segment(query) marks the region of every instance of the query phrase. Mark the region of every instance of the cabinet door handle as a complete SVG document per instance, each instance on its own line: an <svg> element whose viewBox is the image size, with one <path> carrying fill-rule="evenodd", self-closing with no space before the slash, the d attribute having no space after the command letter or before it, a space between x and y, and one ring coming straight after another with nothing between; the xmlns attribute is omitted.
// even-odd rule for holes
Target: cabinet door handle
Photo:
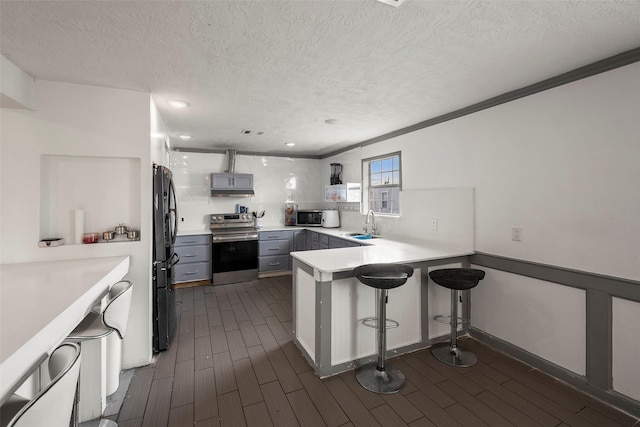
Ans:
<svg viewBox="0 0 640 427"><path fill-rule="evenodd" d="M278 262L273 262L268 265L273 266L277 266L281 264Z"/></svg>
<svg viewBox="0 0 640 427"><path fill-rule="evenodd" d="M271 247L273 248L268 248L268 250L278 250L281 248L277 247Z"/></svg>
<svg viewBox="0 0 640 427"><path fill-rule="evenodd" d="M194 275L198 273L199 272L188 272L184 273L184 275Z"/></svg>
<svg viewBox="0 0 640 427"><path fill-rule="evenodd" d="M191 240L193 241L186 241L182 242L183 244L186 243L197 243L197 241L195 240Z"/></svg>
<svg viewBox="0 0 640 427"><path fill-rule="evenodd" d="M187 254L183 255L183 257L194 257L198 255L196 254Z"/></svg>

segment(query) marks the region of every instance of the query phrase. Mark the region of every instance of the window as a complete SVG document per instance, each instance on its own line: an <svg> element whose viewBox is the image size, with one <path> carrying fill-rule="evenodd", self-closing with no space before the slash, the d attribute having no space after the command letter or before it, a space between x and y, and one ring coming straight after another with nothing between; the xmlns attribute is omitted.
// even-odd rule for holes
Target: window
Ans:
<svg viewBox="0 0 640 427"><path fill-rule="evenodd" d="M375 158L363 159L362 164L363 178L363 182L367 188L363 195L365 199L363 205L365 211L373 210L374 213L393 215L399 215L399 194L401 187L401 180L400 151Z"/></svg>

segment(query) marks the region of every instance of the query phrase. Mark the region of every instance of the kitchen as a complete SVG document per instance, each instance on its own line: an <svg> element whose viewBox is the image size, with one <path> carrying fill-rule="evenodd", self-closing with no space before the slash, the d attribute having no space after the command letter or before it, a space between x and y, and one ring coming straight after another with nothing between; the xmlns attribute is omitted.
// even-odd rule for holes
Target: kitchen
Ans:
<svg viewBox="0 0 640 427"><path fill-rule="evenodd" d="M237 156L236 172L253 173L255 197L239 200L210 198L206 179L209 173L225 171L226 154L166 150L163 139L149 139L149 132L169 132L150 93L29 78L2 59L3 78L10 75L26 89L26 105L38 100L35 110L2 108L2 175L1 260L2 264L130 254L132 258L129 276L134 283L150 283L151 243L151 192L150 163L166 164L175 175L179 197L179 229L207 229L209 213L234 211L237 203L266 212L265 226L283 225L285 201L294 200L302 208L339 206L324 200L324 185L329 183L330 163L343 164L342 182L361 182L361 160L397 151L402 152L403 191L432 188L475 188L474 251L570 269L637 283L640 278L638 167L638 66L637 59L624 66L441 123L321 158L241 154ZM474 298L473 320L490 334L579 375L586 374L585 292L546 282L535 288L528 277L501 271L494 274L495 290L478 288ZM140 227L141 241L93 245L70 245L48 249L37 248L43 225L43 156L90 158L105 164L115 157L122 159L118 167L126 169L128 186L87 176L74 189L82 198L97 193L113 208L106 213L115 225L122 222ZM638 298L615 299L614 366L615 389L632 400L640 400L637 360L637 337L631 325L638 324ZM134 285L134 303L123 347L123 368L144 366L151 361L150 288ZM414 233L425 236L431 233L424 223L439 215L423 205L419 210L402 211L402 218L376 218L382 235ZM359 231L365 220L359 211L341 211L342 228ZM121 200L137 200L121 221L118 214ZM521 242L512 241L513 226L522 228ZM562 351L567 344L577 352Z"/></svg>

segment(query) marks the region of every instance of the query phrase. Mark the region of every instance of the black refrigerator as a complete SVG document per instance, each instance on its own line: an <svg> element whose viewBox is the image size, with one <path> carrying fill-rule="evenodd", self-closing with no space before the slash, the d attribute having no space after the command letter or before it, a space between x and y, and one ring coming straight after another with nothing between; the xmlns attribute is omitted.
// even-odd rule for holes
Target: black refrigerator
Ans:
<svg viewBox="0 0 640 427"><path fill-rule="evenodd" d="M153 164L153 259L152 266L153 312L152 316L153 328L153 352L159 352L168 348L176 328L176 313L175 294L171 287L174 273L173 268L180 258L173 250L177 231L177 209L175 189L171 171L166 167Z"/></svg>

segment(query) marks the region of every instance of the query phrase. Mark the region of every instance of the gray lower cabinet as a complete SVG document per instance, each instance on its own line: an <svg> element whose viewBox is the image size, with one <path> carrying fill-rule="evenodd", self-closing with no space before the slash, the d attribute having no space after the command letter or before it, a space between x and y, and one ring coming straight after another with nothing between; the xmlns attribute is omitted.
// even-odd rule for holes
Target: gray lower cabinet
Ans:
<svg viewBox="0 0 640 427"><path fill-rule="evenodd" d="M282 230L280 231L261 231L259 239L259 272L262 273L286 270L290 270L292 266L290 252L297 251L351 247L360 246L359 243L348 240L309 230Z"/></svg>
<svg viewBox="0 0 640 427"><path fill-rule="evenodd" d="M339 248L352 247L356 247L361 246L359 243L331 236L329 238L329 249Z"/></svg>
<svg viewBox="0 0 640 427"><path fill-rule="evenodd" d="M324 234L313 231L308 231L307 242L306 246L308 250L327 249L329 248L329 236Z"/></svg>
<svg viewBox="0 0 640 427"><path fill-rule="evenodd" d="M306 250L307 230L293 230L293 246L292 251L302 251Z"/></svg>
<svg viewBox="0 0 640 427"><path fill-rule="evenodd" d="M306 250L328 249L350 247L357 247L362 245L360 243L349 240L327 235L323 233L307 230L306 235Z"/></svg>
<svg viewBox="0 0 640 427"><path fill-rule="evenodd" d="M319 233L312 231L307 230L307 234L306 245L307 250L315 250L319 249Z"/></svg>
<svg viewBox="0 0 640 427"><path fill-rule="evenodd" d="M293 234L291 230L282 230L278 231L261 231L259 234L259 248L258 252L259 256L259 273L274 272L284 270L290 270L290 253L293 248Z"/></svg>
<svg viewBox="0 0 640 427"><path fill-rule="evenodd" d="M318 245L319 246L318 249L329 249L329 236L325 234L320 233L316 233L319 234Z"/></svg>
<svg viewBox="0 0 640 427"><path fill-rule="evenodd" d="M174 267L174 279L173 283L178 283L207 280L211 280L212 276L211 253L211 234L198 235L178 236L173 249L181 259Z"/></svg>

